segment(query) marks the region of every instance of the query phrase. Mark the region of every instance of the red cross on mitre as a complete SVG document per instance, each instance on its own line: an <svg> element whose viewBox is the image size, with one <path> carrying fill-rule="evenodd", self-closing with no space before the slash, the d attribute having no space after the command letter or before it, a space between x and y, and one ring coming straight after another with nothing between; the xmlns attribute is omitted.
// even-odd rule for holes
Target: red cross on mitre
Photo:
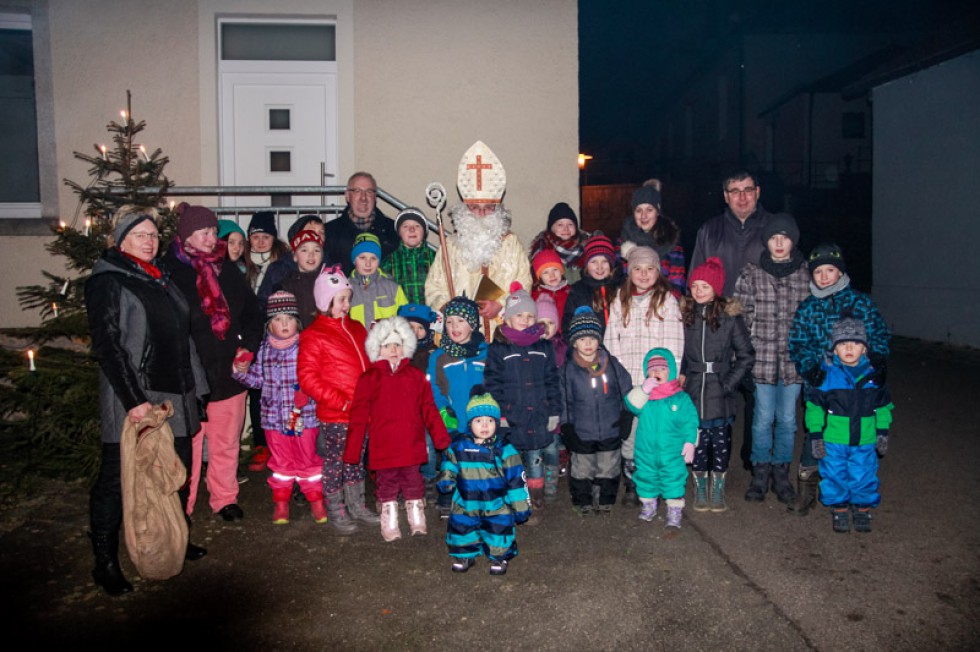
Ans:
<svg viewBox="0 0 980 652"><path fill-rule="evenodd" d="M483 170L489 170L493 168L492 163L483 163L482 158L482 154L477 154L476 157L475 163L470 163L466 165L467 169L476 170L476 190L482 190L482 174Z"/></svg>
<svg viewBox="0 0 980 652"><path fill-rule="evenodd" d="M465 202L476 202L499 203L506 188L506 174L500 159L481 141L476 141L464 154L460 160L457 172L457 186L461 196Z"/></svg>

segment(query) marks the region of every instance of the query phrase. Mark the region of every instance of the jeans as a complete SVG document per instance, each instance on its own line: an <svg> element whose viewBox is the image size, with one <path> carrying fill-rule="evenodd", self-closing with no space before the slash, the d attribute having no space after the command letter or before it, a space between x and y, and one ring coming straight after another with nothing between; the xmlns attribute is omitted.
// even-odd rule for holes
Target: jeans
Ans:
<svg viewBox="0 0 980 652"><path fill-rule="evenodd" d="M757 384L755 392L755 404L753 415L751 460L753 464L765 463L780 464L791 462L795 436L797 428L796 409L801 389L801 384L784 385L781 380L775 384Z"/></svg>
<svg viewBox="0 0 980 652"><path fill-rule="evenodd" d="M428 481L435 480L439 474L440 464L440 457L435 449L430 435L426 431L426 444L428 460L425 464L421 465L419 470L425 480Z"/></svg>
<svg viewBox="0 0 980 652"><path fill-rule="evenodd" d="M558 446L559 438L556 434L551 443L544 448L521 451L520 454L524 465L525 477L531 479L544 478L544 466L559 466L559 455Z"/></svg>

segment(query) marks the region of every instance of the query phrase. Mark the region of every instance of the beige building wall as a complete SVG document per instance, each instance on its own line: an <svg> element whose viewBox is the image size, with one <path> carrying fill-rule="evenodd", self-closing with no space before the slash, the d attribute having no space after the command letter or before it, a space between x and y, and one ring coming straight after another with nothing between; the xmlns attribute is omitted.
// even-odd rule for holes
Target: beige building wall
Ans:
<svg viewBox="0 0 980 652"><path fill-rule="evenodd" d="M0 0L0 10L30 6L33 18L39 95L41 122L42 166L47 158L56 169L42 170L44 216L71 222L78 206L76 196L61 183L61 179L87 180L87 166L73 157L74 150L93 152L92 145L109 141L106 125L125 107L125 91L132 90L134 115L148 123L141 140L151 150L159 146L170 159L166 174L179 185L213 185L219 181L219 161L216 29L218 16L330 17L337 20L340 182L357 169L374 171L381 187L408 203L425 207L424 190L430 181L441 181L450 193L450 205L457 203L455 172L460 156L473 141L484 140L501 159L508 173L506 203L514 214L514 229L526 244L544 227L548 209L558 201L578 204L578 60L577 5L576 0L500 0L491 4L441 0L278 0L125 0ZM41 270L60 271L61 263L43 250L44 236L0 236L0 258L7 269L0 277L1 326L36 325L38 316L21 313L14 294L16 286L42 282Z"/></svg>

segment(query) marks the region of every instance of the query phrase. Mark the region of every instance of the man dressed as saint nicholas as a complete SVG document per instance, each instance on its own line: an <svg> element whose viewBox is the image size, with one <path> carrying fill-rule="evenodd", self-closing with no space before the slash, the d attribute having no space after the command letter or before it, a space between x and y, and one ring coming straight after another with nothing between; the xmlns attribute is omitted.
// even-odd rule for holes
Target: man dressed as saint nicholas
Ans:
<svg viewBox="0 0 980 652"><path fill-rule="evenodd" d="M517 236L511 232L511 213L501 203L506 187L505 170L496 155L481 141L477 141L464 154L459 164L457 179L457 187L463 203L454 207L449 211L455 234L447 239L446 246L455 294L477 299L481 316L493 331L500 322L499 316L513 281L519 282L525 289L530 290L532 281L526 249ZM425 285L426 304L439 311L452 297L439 251L429 272ZM494 300L481 300L477 295L484 275L504 293Z"/></svg>

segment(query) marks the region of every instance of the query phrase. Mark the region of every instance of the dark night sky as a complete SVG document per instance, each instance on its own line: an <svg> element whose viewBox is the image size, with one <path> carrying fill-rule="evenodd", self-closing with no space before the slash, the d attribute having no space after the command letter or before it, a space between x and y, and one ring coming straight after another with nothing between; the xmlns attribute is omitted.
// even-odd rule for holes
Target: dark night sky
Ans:
<svg viewBox="0 0 980 652"><path fill-rule="evenodd" d="M940 28L966 13L975 12L978 2L962 0L823 0L817 3L780 0L579 0L580 68L580 145L583 151L598 151L612 139L641 141L657 120L657 112L692 74L727 48L740 30L761 33L800 33L825 35L828 47L833 47L834 39L847 34L888 34L899 43Z"/></svg>

